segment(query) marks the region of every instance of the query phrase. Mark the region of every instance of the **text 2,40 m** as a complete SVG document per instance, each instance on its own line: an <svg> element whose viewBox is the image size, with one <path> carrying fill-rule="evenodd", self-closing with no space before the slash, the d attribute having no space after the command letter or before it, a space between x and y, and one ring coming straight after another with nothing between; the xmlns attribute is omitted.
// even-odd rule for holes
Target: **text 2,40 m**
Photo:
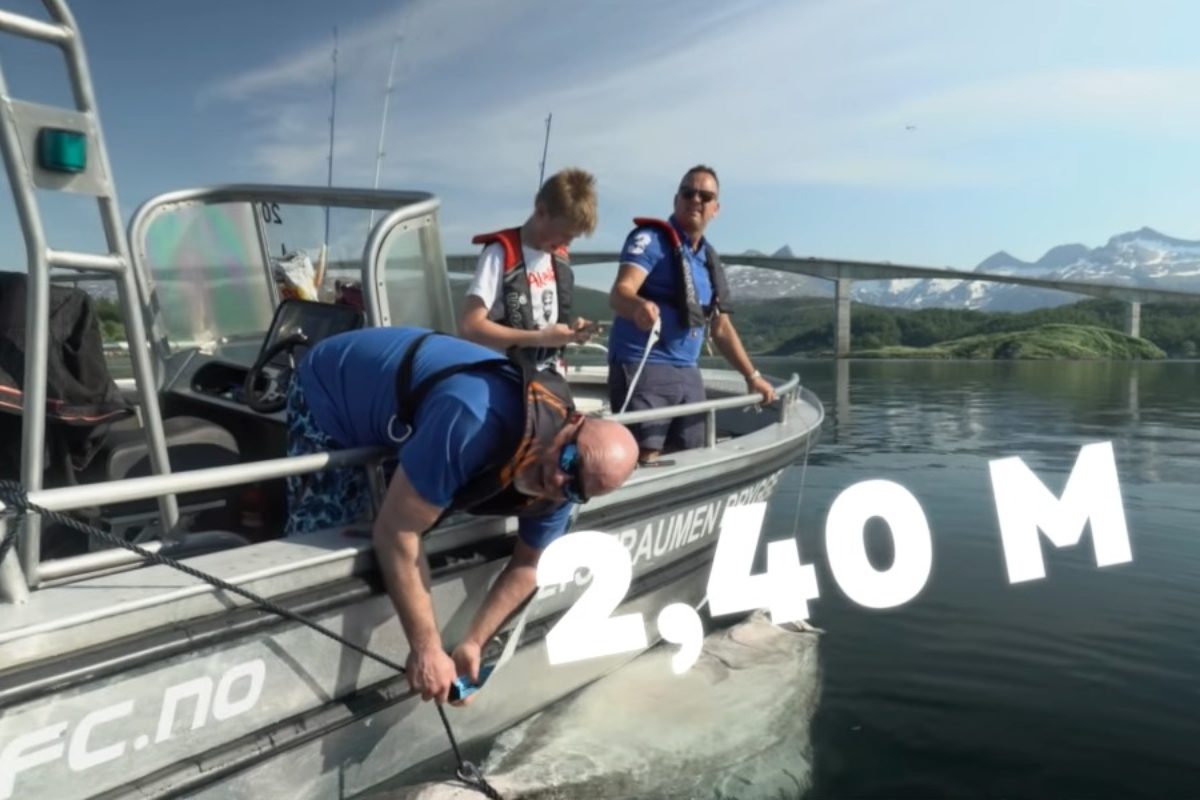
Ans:
<svg viewBox="0 0 1200 800"><path fill-rule="evenodd" d="M990 477L1010 584L1046 577L1039 530L1058 548L1077 545L1090 521L1097 566L1106 567L1133 560L1112 445L1106 442L1082 446L1061 497L1056 497L1018 456L989 461ZM925 586L932 571L932 541L928 521L917 499L898 482L870 479L850 486L835 498L826 519L825 542L830 571L841 590L857 604L874 609L894 608L915 598ZM590 569L591 584L545 638L551 664L556 664L645 649L648 639L641 613L612 616L632 584L633 570L630 553L615 536L597 531L581 531L557 539L543 553L536 575L540 588L571 582L580 566ZM725 508L707 587L708 606L713 617L766 608L776 624L809 618L809 601L820 598L814 565L801 563L798 543L794 538L768 542L766 571L751 575L766 510L765 501ZM656 621L661 637L682 646L672 662L675 673L686 671L699 655L703 631L697 612L684 602L663 607ZM869 560L864 532L868 519L880 517L887 525L894 544L894 562L885 570L877 570Z"/></svg>

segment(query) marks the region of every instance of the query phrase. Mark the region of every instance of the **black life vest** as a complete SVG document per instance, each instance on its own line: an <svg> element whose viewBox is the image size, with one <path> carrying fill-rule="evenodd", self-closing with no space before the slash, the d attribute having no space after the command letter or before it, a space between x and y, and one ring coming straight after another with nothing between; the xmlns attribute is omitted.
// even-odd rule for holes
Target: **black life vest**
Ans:
<svg viewBox="0 0 1200 800"><path fill-rule="evenodd" d="M656 302L670 302L674 304L683 319L687 320L688 327L693 328L704 326L715 310L725 313L732 313L731 296L723 267L715 248L705 240L705 262L713 289L713 302L705 308L700 305L688 261L684 250L685 246L677 230L669 221L645 217L636 217L633 223L639 227L649 227L656 228L667 236L672 246L672 257L677 279L675 296L671 298L659 298L645 292L645 283L638 294Z"/></svg>
<svg viewBox="0 0 1200 800"><path fill-rule="evenodd" d="M418 349L434 332L422 334L409 348L396 372L397 411L395 421L412 428L418 407L435 384L453 375L469 371L497 371L521 380L525 411L522 434L515 449L508 457L488 466L457 492L446 512L462 511L474 514L536 516L551 512L560 506L562 502L523 495L513 485L514 478L521 469L542 454L565 426L578 418L569 387L565 379L552 370L537 370L530 359L512 348L508 358L499 357L452 365L436 372L416 386L412 387L412 374L415 355Z"/></svg>
<svg viewBox="0 0 1200 800"><path fill-rule="evenodd" d="M502 313L503 324L516 329L539 330L538 320L541 310L540 304L535 304L528 278L519 228L510 228L496 232L480 234L471 239L473 243L486 246L493 243L500 243L504 252L502 287L497 305L488 310L492 314ZM574 278L566 248L560 248L551 253L556 289L558 313L557 322L569 325L573 322L572 305ZM552 356L561 357L565 348L523 348L530 351L535 363L543 363Z"/></svg>

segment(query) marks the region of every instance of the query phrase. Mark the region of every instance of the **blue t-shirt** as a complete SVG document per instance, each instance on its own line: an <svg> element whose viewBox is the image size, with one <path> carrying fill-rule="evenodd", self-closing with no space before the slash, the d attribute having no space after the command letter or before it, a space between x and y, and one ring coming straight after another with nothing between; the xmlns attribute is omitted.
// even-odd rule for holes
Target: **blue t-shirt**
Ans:
<svg viewBox="0 0 1200 800"><path fill-rule="evenodd" d="M399 447L399 462L417 493L426 501L443 509L479 470L510 457L523 431L524 411L520 377L515 369L501 372L492 369L456 374L435 384L416 411L411 438ZM397 371L408 348L426 329L407 327L366 329L332 336L315 345L300 362L296 374L315 422L342 447L393 445L387 429L396 410L395 385ZM506 361L488 348L451 336L435 335L423 343L413 363L412 383L414 387L434 372L464 361ZM545 516L519 518L520 537L531 547L541 549L566 531L572 504L566 503ZM403 435L403 426L393 432Z"/></svg>
<svg viewBox="0 0 1200 800"><path fill-rule="evenodd" d="M662 322L660 338L648 357L646 362L689 366L698 364L704 336L704 327L688 328L686 316L680 314L676 302L678 277L673 259L671 242L666 233L655 227L638 227L630 233L621 252L620 263L636 265L646 271L647 275L639 294L658 305ZM614 318L609 340L609 360L618 363L639 363L649 336L629 319L619 315ZM689 264L699 303L704 307L712 302L713 288L707 268L703 238L698 252L693 252L688 238L672 218L671 222L684 243L684 254Z"/></svg>

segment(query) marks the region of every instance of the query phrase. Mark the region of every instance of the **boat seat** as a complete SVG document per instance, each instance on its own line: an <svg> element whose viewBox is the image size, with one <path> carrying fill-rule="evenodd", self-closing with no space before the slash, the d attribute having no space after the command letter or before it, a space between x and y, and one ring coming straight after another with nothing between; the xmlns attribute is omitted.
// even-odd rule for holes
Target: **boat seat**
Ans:
<svg viewBox="0 0 1200 800"><path fill-rule="evenodd" d="M171 471L176 472L234 464L240 460L240 449L235 438L227 429L202 418L187 416L177 416L164 419L163 424ZM106 434L100 451L80 478L80 482L104 481L152 475L148 438L135 417L113 424Z"/></svg>

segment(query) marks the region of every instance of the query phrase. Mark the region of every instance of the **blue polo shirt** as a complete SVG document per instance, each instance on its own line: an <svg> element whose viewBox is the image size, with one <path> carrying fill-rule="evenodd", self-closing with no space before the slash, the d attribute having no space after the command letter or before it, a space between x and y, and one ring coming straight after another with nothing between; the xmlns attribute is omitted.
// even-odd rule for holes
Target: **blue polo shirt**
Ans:
<svg viewBox="0 0 1200 800"><path fill-rule="evenodd" d="M658 305L662 322L661 336L646 362L694 367L698 362L704 337L704 327L688 328L685 315L680 314L676 302L678 277L673 261L672 244L666 233L655 227L637 227L628 235L621 253L620 264L633 264L648 273L639 294ZM629 319L619 315L614 318L608 345L610 362L636 364L641 360L648 335ZM693 252L688 236L681 230L672 215L670 221L684 243L684 253L690 269L699 301L704 307L712 302L713 288L706 265L704 239L700 240L698 251Z"/></svg>
<svg viewBox="0 0 1200 800"><path fill-rule="evenodd" d="M412 437L399 447L399 462L418 495L440 509L448 506L457 492L481 470L512 455L523 430L524 411L520 376L515 369L467 372L451 376L434 386L416 411ZM396 410L395 383L397 370L410 345L427 329L410 327L368 328L332 336L318 343L304 357L295 372L313 417L322 430L344 447L394 445L387 428ZM456 337L437 335L425 341L413 360L413 387L438 370L464 361L507 361L492 350ZM528 545L540 550L566 531L572 504L566 501L555 511L540 517L520 517L519 534Z"/></svg>

